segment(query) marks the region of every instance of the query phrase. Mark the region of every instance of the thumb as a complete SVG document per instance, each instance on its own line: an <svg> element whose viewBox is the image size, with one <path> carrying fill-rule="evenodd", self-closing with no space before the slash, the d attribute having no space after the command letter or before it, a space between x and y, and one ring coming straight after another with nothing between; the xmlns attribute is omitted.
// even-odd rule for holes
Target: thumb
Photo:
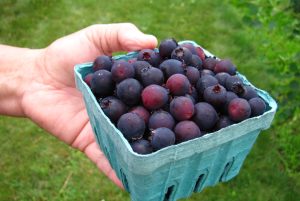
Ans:
<svg viewBox="0 0 300 201"><path fill-rule="evenodd" d="M136 26L130 23L119 23L117 24L105 24L93 25L83 30L88 38L97 49L103 54L110 55L114 52L119 51L133 51L143 49L148 49L146 48L152 49L157 46L157 40L155 36L142 33Z"/></svg>

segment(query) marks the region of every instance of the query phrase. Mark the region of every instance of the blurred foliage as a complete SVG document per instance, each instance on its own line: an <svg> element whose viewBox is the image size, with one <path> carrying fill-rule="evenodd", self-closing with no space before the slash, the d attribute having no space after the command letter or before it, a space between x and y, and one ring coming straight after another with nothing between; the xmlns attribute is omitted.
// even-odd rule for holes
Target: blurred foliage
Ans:
<svg viewBox="0 0 300 201"><path fill-rule="evenodd" d="M265 64L264 69L266 67L269 74L276 74L277 76L270 84L272 94L279 103L279 109L275 119L275 123L278 127L274 131L278 137L278 142L280 145L279 151L282 156L284 165L291 174L297 174L300 170L300 138L299 134L300 130L296 122L300 122L300 58L300 13L297 11L299 6L299 1L295 0L290 2L278 0L268 0L244 1L232 0L233 5L239 9L244 23L243 29L247 29L249 40L255 40L257 44L256 51L260 53L259 60Z"/></svg>

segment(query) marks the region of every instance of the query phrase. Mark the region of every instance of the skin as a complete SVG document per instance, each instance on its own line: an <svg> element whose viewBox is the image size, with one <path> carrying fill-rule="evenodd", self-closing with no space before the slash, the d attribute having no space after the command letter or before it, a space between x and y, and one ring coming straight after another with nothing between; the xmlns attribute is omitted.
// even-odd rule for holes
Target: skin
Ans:
<svg viewBox="0 0 300 201"><path fill-rule="evenodd" d="M34 49L20 48L3 45L0 46L0 114L12 116L29 118L39 126L62 141L73 147L81 151L110 179L119 187L123 188L122 184L102 152L96 144L81 93L75 88L75 84L73 68L75 64L92 61L98 56L103 54L110 55L116 51L131 51L148 48L151 49L157 46L157 40L154 36L143 34L135 25L128 23L122 23L119 24L93 25L64 37L57 40L44 49Z"/></svg>

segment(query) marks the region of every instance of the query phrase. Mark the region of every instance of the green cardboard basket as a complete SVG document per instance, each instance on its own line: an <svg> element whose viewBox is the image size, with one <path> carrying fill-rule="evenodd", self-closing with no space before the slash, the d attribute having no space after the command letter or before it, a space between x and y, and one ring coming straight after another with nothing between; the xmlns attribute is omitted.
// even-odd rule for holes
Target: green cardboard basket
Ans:
<svg viewBox="0 0 300 201"><path fill-rule="evenodd" d="M92 92L83 79L88 73L92 72L92 63L79 64L75 66L75 76L77 88L82 92L87 110L94 133L97 142L109 161L125 188L130 194L132 201L171 201L188 197L194 192L199 192L208 186L213 186L220 182L228 181L238 174L245 159L256 140L261 130L269 128L274 117L277 107L275 100L266 92L256 88L247 80L245 76L238 74L243 80L246 85L250 85L254 87L259 95L267 104L267 110L263 115L251 118L212 133L207 134L199 138L168 147L147 155L141 155L134 152L128 142L123 136L121 132L116 128L104 114ZM137 52L132 52L125 55L114 56L114 59L125 59L127 60L136 56ZM184 43L189 42L196 46L200 46L192 41L182 41L179 43ZM206 56L213 56L213 55L204 49Z"/></svg>

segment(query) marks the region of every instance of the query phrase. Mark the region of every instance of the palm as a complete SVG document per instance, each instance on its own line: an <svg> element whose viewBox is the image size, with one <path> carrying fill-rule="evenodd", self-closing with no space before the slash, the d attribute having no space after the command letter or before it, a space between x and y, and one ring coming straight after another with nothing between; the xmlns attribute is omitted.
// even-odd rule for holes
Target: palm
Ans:
<svg viewBox="0 0 300 201"><path fill-rule="evenodd" d="M75 87L73 68L75 64L91 61L97 56L104 53L108 54L119 49L126 50L136 49L136 47L121 46L118 44L129 44L133 41L128 40L128 35L123 37L118 36L118 40L109 47L100 46L93 40L99 40L93 37L93 33L84 30L71 35L56 41L43 51L42 55L41 64L39 68L38 78L33 81L32 85L25 95L23 101L26 115L39 125L66 143L82 151L112 180L119 186L123 186L117 178L111 168L106 158L96 144L85 107L81 93ZM157 44L148 45L149 49Z"/></svg>

